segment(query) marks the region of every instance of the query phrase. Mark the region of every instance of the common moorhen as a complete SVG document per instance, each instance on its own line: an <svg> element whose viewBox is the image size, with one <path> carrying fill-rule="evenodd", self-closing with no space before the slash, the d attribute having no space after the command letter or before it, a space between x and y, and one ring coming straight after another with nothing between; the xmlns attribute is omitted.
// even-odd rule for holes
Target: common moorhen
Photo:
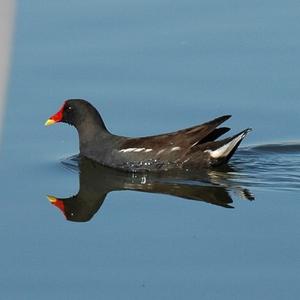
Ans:
<svg viewBox="0 0 300 300"><path fill-rule="evenodd" d="M75 126L79 134L80 152L81 155L107 166L133 172L140 171L164 171L178 169L184 170L218 166L225 163L230 159L245 136L251 129L246 129L232 137L217 141L216 139L231 129L227 127L216 128L230 117L230 115L221 116L211 121L189 128L170 133L152 136L133 138L124 137L111 134L107 129L99 113L90 103L85 100L79 99L71 99L64 102L59 111L48 119L45 124L46 126L59 122L63 122Z"/></svg>

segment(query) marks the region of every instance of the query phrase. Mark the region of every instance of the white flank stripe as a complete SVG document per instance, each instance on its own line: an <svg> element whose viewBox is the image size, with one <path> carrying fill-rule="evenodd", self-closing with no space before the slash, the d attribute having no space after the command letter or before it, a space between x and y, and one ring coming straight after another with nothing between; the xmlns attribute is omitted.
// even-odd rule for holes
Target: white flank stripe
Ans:
<svg viewBox="0 0 300 300"><path fill-rule="evenodd" d="M171 147L171 151L177 151L181 149L182 148L177 146L172 148Z"/></svg>
<svg viewBox="0 0 300 300"><path fill-rule="evenodd" d="M133 151L137 148L126 148L128 149L122 149L118 151L120 152L124 152L122 153L131 152Z"/></svg>
<svg viewBox="0 0 300 300"><path fill-rule="evenodd" d="M164 152L166 150L164 149L160 150L159 150L157 154L158 155Z"/></svg>
<svg viewBox="0 0 300 300"><path fill-rule="evenodd" d="M153 149L139 148L125 148L127 149L122 149L118 151L123 153L132 152L141 152L143 151L147 153L147 152L151 152L152 150Z"/></svg>

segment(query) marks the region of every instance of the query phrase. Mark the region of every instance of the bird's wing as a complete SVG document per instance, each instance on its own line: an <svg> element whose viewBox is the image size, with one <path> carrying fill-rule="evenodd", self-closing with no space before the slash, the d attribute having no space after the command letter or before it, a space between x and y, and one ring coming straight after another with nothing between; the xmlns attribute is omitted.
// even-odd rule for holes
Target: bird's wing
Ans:
<svg viewBox="0 0 300 300"><path fill-rule="evenodd" d="M179 160L193 147L206 142L213 141L231 129L226 127L216 128L225 121L231 117L228 115L223 116L202 124L174 132L159 135L144 137L127 139L120 145L120 149L118 149L119 154L126 153L126 158L130 157L134 160L136 158L142 158L143 160L150 159L173 161L175 162Z"/></svg>

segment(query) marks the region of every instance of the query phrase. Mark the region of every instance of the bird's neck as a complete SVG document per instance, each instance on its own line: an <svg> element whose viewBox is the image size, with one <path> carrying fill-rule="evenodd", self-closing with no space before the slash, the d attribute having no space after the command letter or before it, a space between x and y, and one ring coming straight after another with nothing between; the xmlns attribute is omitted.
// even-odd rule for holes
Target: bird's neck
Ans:
<svg viewBox="0 0 300 300"><path fill-rule="evenodd" d="M98 115L93 115L85 118L84 121L80 122L76 125L76 128L79 136L80 152L81 153L83 153L87 151L87 150L91 151L98 144L110 137L111 135L107 129L100 115L96 114Z"/></svg>

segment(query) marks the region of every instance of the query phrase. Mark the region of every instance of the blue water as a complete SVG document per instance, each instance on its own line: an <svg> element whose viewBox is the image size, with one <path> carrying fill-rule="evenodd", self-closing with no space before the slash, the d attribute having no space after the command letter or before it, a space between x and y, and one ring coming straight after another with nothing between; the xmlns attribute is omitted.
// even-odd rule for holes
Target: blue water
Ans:
<svg viewBox="0 0 300 300"><path fill-rule="evenodd" d="M0 294L3 299L289 299L296 299L300 292L299 193L300 164L299 159L300 64L299 15L297 1L253 1L246 3L231 1L94 1L28 1L18 1L18 8L5 125L0 159L1 201L0 219L1 223ZM232 114L233 118L226 123L235 133L250 126L254 129L232 161L233 170L228 173L213 173L206 183L222 187L233 198L233 210L197 201L189 201L176 196L120 190L109 193L101 208L88 223L69 222L47 199L48 194L63 198L76 194L80 188L78 173L65 168L61 162L79 151L75 129L62 125L44 127L45 120L58 109L64 99L72 97L89 99L100 111L109 129L116 134L131 136L157 134L195 125L222 114ZM241 199L240 188L249 190L256 200Z"/></svg>

